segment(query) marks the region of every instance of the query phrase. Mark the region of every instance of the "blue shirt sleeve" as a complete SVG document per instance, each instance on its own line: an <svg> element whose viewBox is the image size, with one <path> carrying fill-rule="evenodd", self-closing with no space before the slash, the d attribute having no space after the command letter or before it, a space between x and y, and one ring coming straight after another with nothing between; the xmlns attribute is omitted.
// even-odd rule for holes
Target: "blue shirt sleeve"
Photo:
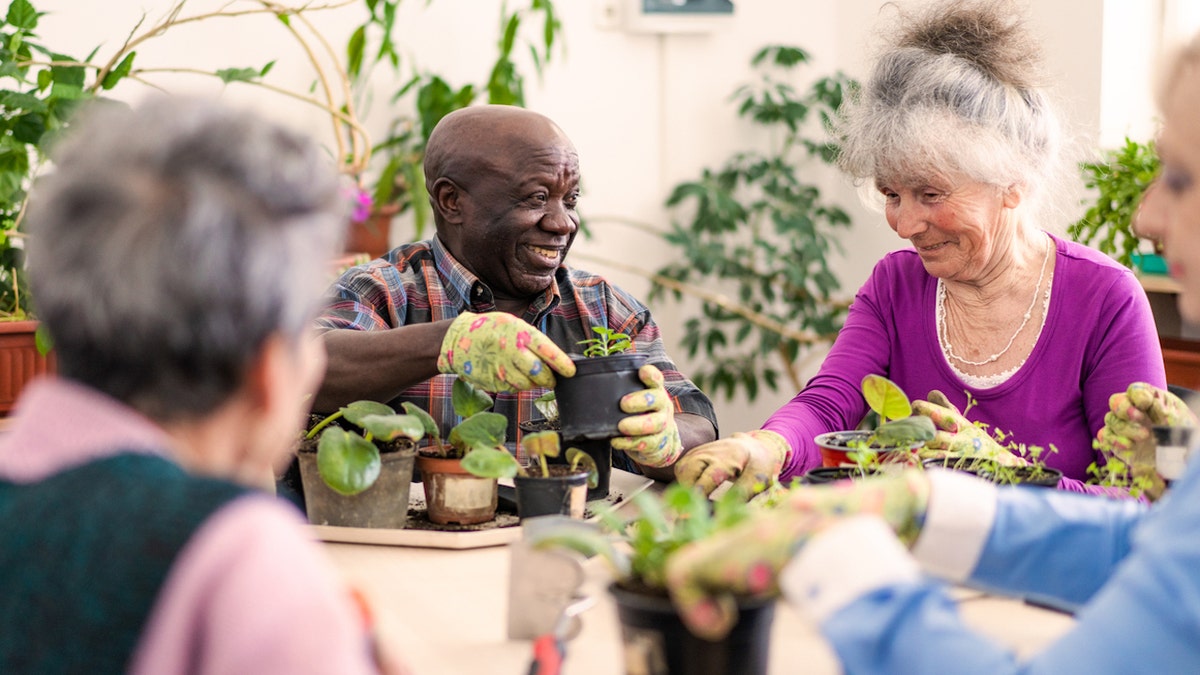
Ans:
<svg viewBox="0 0 1200 675"><path fill-rule="evenodd" d="M1027 661L1018 661L1006 648L964 626L950 597L939 583L932 581L887 587L862 596L830 617L820 627L842 660L847 673L1135 673L1200 672L1200 528L1200 462L1151 510L1131 502L1029 489L1013 489L1002 494L995 524L971 580L992 590L1052 600L1066 606L1079 605L1076 624L1066 635Z"/></svg>

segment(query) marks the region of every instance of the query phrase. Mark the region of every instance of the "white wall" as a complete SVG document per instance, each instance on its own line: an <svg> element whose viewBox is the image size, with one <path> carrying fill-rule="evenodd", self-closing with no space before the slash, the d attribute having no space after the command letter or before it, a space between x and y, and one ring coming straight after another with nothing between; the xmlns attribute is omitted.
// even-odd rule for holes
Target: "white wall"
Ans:
<svg viewBox="0 0 1200 675"><path fill-rule="evenodd" d="M671 186L725 160L733 151L764 140L760 132L738 121L728 97L750 74L748 58L767 43L791 43L808 49L815 61L804 77L815 77L840 69L860 78L865 71L882 0L740 0L735 14L710 34L635 33L603 26L597 19L601 5L617 0L560 0L556 3L564 25L566 54L557 53L542 83L529 82L528 105L554 118L574 140L581 154L585 178L583 211L597 223L594 239L577 242L578 254L635 262L653 270L672 252L653 236L603 220L611 216L663 227L668 219L661 205ZM1074 126L1086 143L1096 143L1101 127L1102 42L1127 44L1118 31L1105 32L1105 0L1045 0L1027 3L1031 26L1044 38L1049 69ZM493 56L500 0L436 0L429 5L415 1L404 4L399 39L423 65L462 81L482 81ZM203 68L254 65L280 59L270 80L304 90L312 78L290 40L272 20L234 20L184 30L139 50L140 66L171 63ZM42 0L37 7L47 11L41 30L44 41L80 57L102 42L101 56L110 53L145 9L155 19L170 5L164 0L108 0L102 3L73 0ZM849 298L881 254L902 245L878 215L861 207L852 188L828 172L815 178L855 219L854 231L842 237L848 251L833 262ZM224 94L323 135L326 125L321 114L262 91L234 85ZM717 402L725 433L756 426L794 391L763 396L757 404ZM339 49L360 16L357 5L321 19L321 29ZM390 83L378 78L379 90L366 116L376 134L386 126ZM648 286L640 277L589 261L585 266L608 274L635 293L643 296ZM682 314L676 305L653 308L668 337L678 335ZM169 80L168 88L216 91L221 87L192 77ZM214 9L220 2L190 0L193 13ZM115 94L126 99L139 95L136 87L121 87ZM1131 122L1107 121L1114 128ZM1120 96L1108 90L1105 101ZM1066 223L1048 224L1061 231Z"/></svg>

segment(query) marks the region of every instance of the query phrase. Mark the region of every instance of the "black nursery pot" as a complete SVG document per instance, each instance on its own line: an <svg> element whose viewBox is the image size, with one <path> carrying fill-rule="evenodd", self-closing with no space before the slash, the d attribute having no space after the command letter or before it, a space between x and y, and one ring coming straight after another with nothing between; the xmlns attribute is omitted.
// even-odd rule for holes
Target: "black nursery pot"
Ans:
<svg viewBox="0 0 1200 675"><path fill-rule="evenodd" d="M540 516L559 514L582 519L585 508L587 479L588 475L587 471L572 471L569 467L561 465L549 465L551 476L514 476L515 493L518 515L522 519Z"/></svg>
<svg viewBox="0 0 1200 675"><path fill-rule="evenodd" d="M615 584L608 587L617 604L627 669L636 664L641 668L628 671L673 675L764 675L768 672L769 648L775 603L768 599L739 602L739 618L729 634L720 641L707 641L692 634L681 621L668 596L633 590Z"/></svg>
<svg viewBox="0 0 1200 675"><path fill-rule="evenodd" d="M563 439L567 441L611 439L620 435L616 425L627 414L620 410L619 400L625 395L646 388L638 376L638 369L647 361L648 355L637 353L622 353L608 356L573 359L577 373L571 378L558 378L555 390Z"/></svg>
<svg viewBox="0 0 1200 675"><path fill-rule="evenodd" d="M855 466L823 467L814 468L805 473L801 481L804 484L825 484L845 480L851 480L871 476L882 475L883 472L873 468L863 470Z"/></svg>
<svg viewBox="0 0 1200 675"><path fill-rule="evenodd" d="M605 499L609 496L612 465L612 451L610 440L606 438L599 440L588 440L568 441L564 442L564 448L577 447L593 458L597 468L597 486L587 488L586 500L590 501Z"/></svg>

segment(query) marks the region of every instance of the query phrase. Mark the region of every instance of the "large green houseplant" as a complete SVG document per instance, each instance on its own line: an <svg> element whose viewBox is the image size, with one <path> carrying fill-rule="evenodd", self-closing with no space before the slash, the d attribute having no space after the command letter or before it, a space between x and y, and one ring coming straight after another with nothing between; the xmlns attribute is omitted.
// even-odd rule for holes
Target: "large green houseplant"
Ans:
<svg viewBox="0 0 1200 675"><path fill-rule="evenodd" d="M1139 264L1147 256L1141 241L1133 229L1133 220L1142 195L1158 174L1159 160L1152 144L1139 142L1126 138L1123 147L1107 151L1096 161L1081 163L1080 168L1086 187L1095 192L1095 200L1091 202L1084 216L1068 227L1068 234L1075 241L1093 246L1131 269L1140 269L1144 272L1156 271Z"/></svg>
<svg viewBox="0 0 1200 675"><path fill-rule="evenodd" d="M701 366L690 374L701 389L730 398L740 389L753 401L762 385L775 391L782 372L796 391L802 386L796 363L805 347L831 340L840 327L847 304L834 298L841 285L829 265L828 255L839 248L838 231L850 225L848 213L822 195L813 175L834 159L838 148L826 130L845 96L856 84L842 73L820 78L803 92L794 85L798 68L810 62L808 52L793 46L765 46L751 60L760 80L740 88L732 95L740 117L771 131L774 143L767 151L739 150L718 169L704 169L699 178L682 182L673 189L666 204L684 218L674 223L666 238L682 258L661 268L652 279L651 299L672 293L677 299L700 288L701 312L686 321L683 342L692 358L702 354Z"/></svg>

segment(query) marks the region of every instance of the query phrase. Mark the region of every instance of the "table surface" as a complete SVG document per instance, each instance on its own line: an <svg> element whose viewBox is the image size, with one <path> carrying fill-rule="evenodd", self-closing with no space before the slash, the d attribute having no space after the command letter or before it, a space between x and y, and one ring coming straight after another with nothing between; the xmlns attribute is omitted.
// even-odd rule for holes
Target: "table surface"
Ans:
<svg viewBox="0 0 1200 675"><path fill-rule="evenodd" d="M364 592L378 612L381 631L416 675L471 673L527 673L532 642L507 639L508 590L510 567L510 546L453 550L326 542L325 547L337 567L349 581ZM1070 616L967 589L953 589L965 622L1022 654L1035 653L1073 626ZM619 628L615 605L605 589L611 577L600 560L590 560L584 567L587 576L582 590L597 602L583 613L581 631L568 644L563 675L618 675L624 672ZM779 602L772 631L770 674L796 673L799 664L807 674L841 673L838 661L814 625L797 615L785 602Z"/></svg>

